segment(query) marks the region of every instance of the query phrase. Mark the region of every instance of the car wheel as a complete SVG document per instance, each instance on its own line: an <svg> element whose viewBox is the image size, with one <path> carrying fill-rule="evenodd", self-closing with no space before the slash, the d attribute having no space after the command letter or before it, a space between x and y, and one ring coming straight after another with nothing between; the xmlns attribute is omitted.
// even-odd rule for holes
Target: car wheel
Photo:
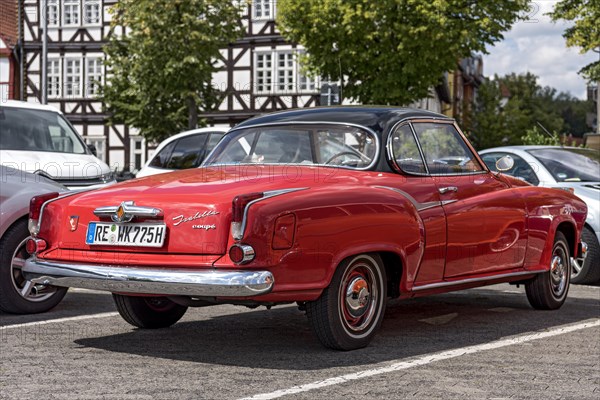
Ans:
<svg viewBox="0 0 600 400"><path fill-rule="evenodd" d="M130 296L114 294L112 295L119 313L125 321L136 327L153 329L169 327L181 319L185 313L188 307L179 305L164 297L152 297Z"/></svg>
<svg viewBox="0 0 600 400"><path fill-rule="evenodd" d="M20 220L10 227L0 240L0 309L5 312L20 314L25 314L45 312L54 307L61 301L67 292L67 288L47 287L40 290L23 277L22 270L25 260L31 256L26 250L26 243L29 237L28 225L27 220Z"/></svg>
<svg viewBox="0 0 600 400"><path fill-rule="evenodd" d="M571 282L579 284L595 283L600 280L600 245L596 236L592 230L586 226L582 229L582 239L588 246L588 252L585 259L578 258L573 261L573 268L571 276Z"/></svg>
<svg viewBox="0 0 600 400"><path fill-rule="evenodd" d="M537 309L550 310L560 308L566 299L569 288L570 280L570 259L569 248L566 238L561 232L557 232L554 243L548 271L537 275L527 283L525 287L528 300L532 306Z"/></svg>
<svg viewBox="0 0 600 400"><path fill-rule="evenodd" d="M381 258L374 254L364 254L347 259L341 263L335 272L331 283L317 300L306 304L306 311L312 329L323 345L329 348L340 350L351 350L365 347L369 344L382 322L385 310L386 298L386 274Z"/></svg>

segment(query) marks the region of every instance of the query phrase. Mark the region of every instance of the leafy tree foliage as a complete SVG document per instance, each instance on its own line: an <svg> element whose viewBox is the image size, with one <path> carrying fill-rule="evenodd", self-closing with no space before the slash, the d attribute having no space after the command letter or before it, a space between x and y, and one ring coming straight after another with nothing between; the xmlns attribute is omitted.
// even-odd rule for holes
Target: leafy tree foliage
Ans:
<svg viewBox="0 0 600 400"><path fill-rule="evenodd" d="M343 77L343 95L366 104L402 105L427 96L429 88L436 85L444 72L455 68L457 60L476 52L486 52L486 46L502 39L502 33L508 30L519 17L519 12L527 9L529 0L498 0L491 2L465 0L279 0L277 21L283 35L292 41L302 44L307 51L304 62L309 73L338 80Z"/></svg>
<svg viewBox="0 0 600 400"><path fill-rule="evenodd" d="M593 103L577 99L566 93L557 93L556 89L539 85L536 76L530 73L518 75L513 73L502 77L496 75L493 80L488 80L481 85L477 94L476 102L471 114L465 120L471 121L469 125L464 127L476 147L480 149L504 145L517 145L521 144L546 143L544 136L550 140L549 136L541 131L540 124L555 136L565 135L581 136L590 129L585 125L586 113L593 111Z"/></svg>
<svg viewBox="0 0 600 400"><path fill-rule="evenodd" d="M123 26L128 34L121 36L113 35L105 49L109 71L106 84L102 87L101 98L112 115L112 122L125 123L140 129L140 133L150 140L161 140L181 130L196 128L198 121L198 111L212 109L221 93L211 86L212 73L216 71L215 60L219 55L219 49L234 41L241 33L238 9L234 2L218 0L120 0L112 9L112 27L114 31Z"/></svg>
<svg viewBox="0 0 600 400"><path fill-rule="evenodd" d="M546 145L557 146L561 145L561 141L559 137L547 135L545 132L541 132L541 130L534 126L533 128L527 131L525 135L521 137L521 144L526 145Z"/></svg>
<svg viewBox="0 0 600 400"><path fill-rule="evenodd" d="M562 20L573 21L574 25L566 29L564 35L568 46L573 46L580 47L582 54L597 48L600 52L600 0L561 0L555 6L553 12L549 14L553 21ZM579 72L591 81L600 81L600 59L587 65Z"/></svg>

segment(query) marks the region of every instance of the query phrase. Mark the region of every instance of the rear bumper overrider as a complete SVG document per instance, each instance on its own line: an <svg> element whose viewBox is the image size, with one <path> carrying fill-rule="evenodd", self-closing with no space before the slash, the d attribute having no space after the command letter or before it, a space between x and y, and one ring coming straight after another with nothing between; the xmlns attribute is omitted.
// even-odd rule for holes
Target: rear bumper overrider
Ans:
<svg viewBox="0 0 600 400"><path fill-rule="evenodd" d="M71 287L123 293L173 295L200 297L240 297L255 296L268 293L272 290L274 282L273 276L270 271L210 270L199 270L176 268L164 268L130 267L106 265L74 263L61 261L44 260L33 257L26 261L22 271L25 277L37 285L49 285L63 287Z"/></svg>

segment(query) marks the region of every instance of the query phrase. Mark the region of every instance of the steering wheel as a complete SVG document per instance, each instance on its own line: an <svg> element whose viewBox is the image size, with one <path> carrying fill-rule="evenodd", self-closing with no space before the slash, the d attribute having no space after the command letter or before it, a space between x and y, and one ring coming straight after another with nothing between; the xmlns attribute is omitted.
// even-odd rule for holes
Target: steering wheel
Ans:
<svg viewBox="0 0 600 400"><path fill-rule="evenodd" d="M332 161L342 156L343 156L347 155L356 157L357 159L361 161L365 161L362 156L354 152L350 151L343 151L334 155L328 159L325 163L325 164L329 164L333 162Z"/></svg>

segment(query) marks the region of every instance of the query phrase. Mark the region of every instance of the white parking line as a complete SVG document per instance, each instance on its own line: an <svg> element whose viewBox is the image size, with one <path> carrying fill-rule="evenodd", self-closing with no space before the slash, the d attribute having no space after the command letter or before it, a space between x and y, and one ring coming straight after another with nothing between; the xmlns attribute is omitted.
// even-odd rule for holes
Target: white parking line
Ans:
<svg viewBox="0 0 600 400"><path fill-rule="evenodd" d="M399 371L461 356L500 348L531 341L561 335L580 330L600 326L600 319L595 318L573 325L569 325L561 326L551 330L543 332L530 333L512 338L500 340L484 344L477 345L426 355L406 361L400 361L385 367L371 369L314 382L268 393L258 394L240 400L261 400L274 399L288 395L300 393L329 386L341 384L354 380Z"/></svg>
<svg viewBox="0 0 600 400"><path fill-rule="evenodd" d="M3 331L13 329L30 327L49 324L84 320L91 319L104 318L116 316L120 314L117 312L107 312L105 313L96 314L88 315L83 315L74 317L70 317L54 319L20 324L17 324L0 327L0 331Z"/></svg>

